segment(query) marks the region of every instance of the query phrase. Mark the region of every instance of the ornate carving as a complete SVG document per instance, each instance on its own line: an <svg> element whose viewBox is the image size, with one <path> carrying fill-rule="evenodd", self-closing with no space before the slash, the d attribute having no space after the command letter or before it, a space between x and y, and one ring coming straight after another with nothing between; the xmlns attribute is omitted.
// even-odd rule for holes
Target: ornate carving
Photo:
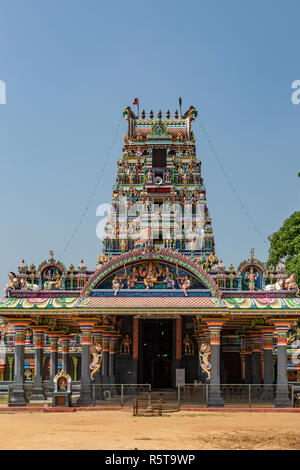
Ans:
<svg viewBox="0 0 300 470"><path fill-rule="evenodd" d="M207 343L203 343L200 345L199 354L199 360L201 368L204 372L206 376L207 380L211 379L210 378L211 372L210 372L212 367L210 362L211 350L211 345Z"/></svg>

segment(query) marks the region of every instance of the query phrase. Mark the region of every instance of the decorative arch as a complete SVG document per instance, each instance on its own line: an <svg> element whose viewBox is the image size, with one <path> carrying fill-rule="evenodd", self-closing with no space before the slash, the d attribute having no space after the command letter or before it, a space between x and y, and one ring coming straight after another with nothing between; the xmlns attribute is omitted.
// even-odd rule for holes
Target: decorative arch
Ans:
<svg viewBox="0 0 300 470"><path fill-rule="evenodd" d="M120 255L114 257L106 262L89 277L81 292L81 296L85 297L89 296L94 287L100 282L104 281L106 278L126 265L128 267L139 262L148 260L155 261L163 261L168 264L182 268L204 284L210 291L213 297L221 297L222 293L219 289L213 278L196 262L188 256L178 252L169 248L161 248L155 247L150 251L144 248L138 248Z"/></svg>

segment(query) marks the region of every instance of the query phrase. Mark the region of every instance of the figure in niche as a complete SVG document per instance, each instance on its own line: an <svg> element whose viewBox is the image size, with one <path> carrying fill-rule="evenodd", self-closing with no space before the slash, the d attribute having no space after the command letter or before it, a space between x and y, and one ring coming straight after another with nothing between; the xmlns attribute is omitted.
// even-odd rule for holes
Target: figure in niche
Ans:
<svg viewBox="0 0 300 470"><path fill-rule="evenodd" d="M250 267L250 271L245 274L245 277L248 281L248 286L250 291L254 291L255 289L255 282L258 277L258 272L255 272L252 266Z"/></svg>
<svg viewBox="0 0 300 470"><path fill-rule="evenodd" d="M168 266L165 269L164 273L164 277L163 282L166 282L167 284L167 288L170 288L175 289L175 283L173 275L170 270Z"/></svg>
<svg viewBox="0 0 300 470"><path fill-rule="evenodd" d="M139 277L137 269L134 265L130 274L129 272L129 274L127 278L127 285L128 289L136 288L135 287L135 285L138 281L138 277Z"/></svg>
<svg viewBox="0 0 300 470"><path fill-rule="evenodd" d="M132 341L128 334L126 334L125 339L124 337L120 345L120 353L123 354L130 354L130 349L132 342Z"/></svg>
<svg viewBox="0 0 300 470"><path fill-rule="evenodd" d="M10 293L11 290L20 288L19 287L19 281L15 273L14 272L10 272L8 275L8 282L4 290L5 296L5 297L9 297Z"/></svg>
<svg viewBox="0 0 300 470"><path fill-rule="evenodd" d="M95 380L94 377L95 373L100 370L102 361L102 346L98 343L96 342L90 346L90 352L92 356L92 362L91 362L89 367L92 372L91 372L90 376L91 380Z"/></svg>
<svg viewBox="0 0 300 470"><path fill-rule="evenodd" d="M167 183L171 182L171 174L169 170L166 170L165 175L165 182Z"/></svg>
<svg viewBox="0 0 300 470"><path fill-rule="evenodd" d="M185 349L185 355L194 355L194 345L191 339L188 334L186 334L184 339L183 342Z"/></svg>
<svg viewBox="0 0 300 470"><path fill-rule="evenodd" d="M112 284L114 291L114 295L115 297L123 286L124 285L123 280L123 279L116 275L113 280L112 283Z"/></svg>
<svg viewBox="0 0 300 470"><path fill-rule="evenodd" d="M185 276L185 277L182 282L180 286L180 287L184 292L185 296L188 296L187 289L190 287L191 283L189 278L187 277L189 276Z"/></svg>
<svg viewBox="0 0 300 470"><path fill-rule="evenodd" d="M145 181L147 182L145 183L152 183L153 181L153 172L150 170L149 170L146 175Z"/></svg>
<svg viewBox="0 0 300 470"><path fill-rule="evenodd" d="M158 265L158 269L156 269L156 267L153 262L149 262L149 263L140 267L139 272L140 276L143 278L146 289L153 288L155 283L159 280L158 279L162 274L163 270L162 266Z"/></svg>

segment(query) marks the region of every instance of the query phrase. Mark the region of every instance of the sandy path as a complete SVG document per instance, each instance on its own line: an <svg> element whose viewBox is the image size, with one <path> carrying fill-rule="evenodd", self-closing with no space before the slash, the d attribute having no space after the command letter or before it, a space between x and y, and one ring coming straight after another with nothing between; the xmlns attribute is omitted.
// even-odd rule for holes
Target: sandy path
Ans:
<svg viewBox="0 0 300 470"><path fill-rule="evenodd" d="M206 413L183 411L161 417L133 417L130 412L118 411L86 411L73 413L0 413L0 449L121 449L125 450L140 449L287 449L300 449L300 418L299 414L279 413Z"/></svg>

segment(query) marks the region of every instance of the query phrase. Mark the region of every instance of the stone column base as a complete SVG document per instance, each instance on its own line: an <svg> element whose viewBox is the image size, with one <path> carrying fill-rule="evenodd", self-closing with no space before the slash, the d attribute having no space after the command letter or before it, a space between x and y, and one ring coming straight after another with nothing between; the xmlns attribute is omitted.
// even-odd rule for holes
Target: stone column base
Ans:
<svg viewBox="0 0 300 470"><path fill-rule="evenodd" d="M224 402L221 396L221 394L219 386L213 387L215 386L211 385L209 387L208 394L208 398L207 407L224 407Z"/></svg>
<svg viewBox="0 0 300 470"><path fill-rule="evenodd" d="M91 389L90 384L81 384L81 387L80 396L77 402L77 405L82 406L88 406L92 405L93 402L91 393Z"/></svg>
<svg viewBox="0 0 300 470"><path fill-rule="evenodd" d="M26 406L27 404L25 397L24 391L23 387L19 385L19 387L15 385L13 387L11 398L10 396L9 406Z"/></svg>

